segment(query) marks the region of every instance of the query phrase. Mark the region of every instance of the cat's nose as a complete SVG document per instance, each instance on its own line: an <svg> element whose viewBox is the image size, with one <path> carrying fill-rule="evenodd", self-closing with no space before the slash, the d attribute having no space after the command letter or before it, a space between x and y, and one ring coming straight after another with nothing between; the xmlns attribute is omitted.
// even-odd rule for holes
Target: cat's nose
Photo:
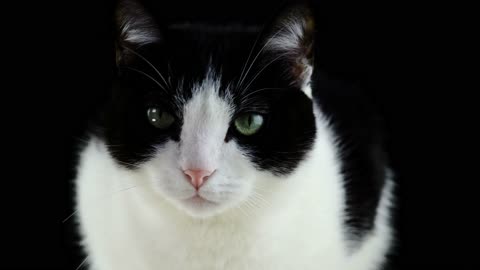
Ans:
<svg viewBox="0 0 480 270"><path fill-rule="evenodd" d="M198 169L189 169L184 171L184 173L187 177L189 181L195 188L197 190L204 184L213 173L215 171L210 171Z"/></svg>

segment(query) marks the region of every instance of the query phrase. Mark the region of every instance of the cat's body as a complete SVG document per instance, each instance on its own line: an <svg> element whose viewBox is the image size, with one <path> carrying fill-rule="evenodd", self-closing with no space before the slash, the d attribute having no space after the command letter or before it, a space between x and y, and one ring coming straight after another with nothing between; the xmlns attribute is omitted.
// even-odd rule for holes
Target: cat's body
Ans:
<svg viewBox="0 0 480 270"><path fill-rule="evenodd" d="M99 131L93 133L82 152L76 181L80 229L91 270L221 270L281 270L285 269L378 270L383 266L393 241L390 217L393 183L383 156L382 144L376 128L376 116L357 93L334 85L313 68L307 58L310 53L299 49L310 23L297 11L282 26L289 27L287 32L277 28L254 50L240 53L237 68L230 68L215 54L198 55L184 48L179 48L185 55L173 52L169 64L160 74L170 73L170 68L183 77L163 78L150 85L154 68L155 54L144 57L149 51L131 45L136 43L154 43L165 38L153 30L153 21L143 19L137 24L130 18L121 24L123 41L132 47L116 55L120 66L125 65L132 72L117 90L126 93L115 97L101 122ZM242 68L245 58L254 71L244 86L256 85L249 93L232 89L230 76L249 73L249 64ZM156 97L147 91L136 98L138 90L127 84L142 79L133 75L144 75L141 88L154 89ZM158 92L168 91L162 88L173 89L171 105L167 105ZM291 70L292 74L274 81L266 76L279 76L279 70ZM272 55L256 67L253 63L264 52ZM208 172L208 177L191 176L191 171ZM173 116L154 113L167 107ZM200 68L185 68L188 60L198 64ZM143 107L143 103L147 103L149 124ZM241 122L245 114L249 115L246 123ZM278 59L286 61L275 67ZM233 57L228 63L236 64Z"/></svg>
<svg viewBox="0 0 480 270"><path fill-rule="evenodd" d="M296 269L366 270L373 269L383 261L385 252L389 250L391 241L388 210L391 188L391 182L385 188L374 229L358 247L348 240L344 221L345 195L337 165L330 163L335 154L331 146L330 138L326 136L315 145L314 155L303 166L302 171L284 183L280 183L271 194L256 202L259 208L247 204L221 216L208 219L193 219L178 211L147 188L143 188L145 179L133 177L108 160L105 145L94 138L83 154L82 165L84 171L79 178L80 206L88 252L93 257L89 258L99 270L106 269L126 270L131 269L144 270L154 269L201 269L222 270L269 269L273 270Z"/></svg>

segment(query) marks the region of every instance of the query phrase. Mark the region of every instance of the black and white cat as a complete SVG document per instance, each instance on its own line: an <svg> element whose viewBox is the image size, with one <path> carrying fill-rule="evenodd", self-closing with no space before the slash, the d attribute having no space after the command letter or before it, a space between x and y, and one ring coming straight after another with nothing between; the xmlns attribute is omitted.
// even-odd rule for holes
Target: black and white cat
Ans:
<svg viewBox="0 0 480 270"><path fill-rule="evenodd" d="M118 30L116 52L118 71L109 102L101 113L82 152L76 181L78 213L81 233L89 267L94 270L260 270L320 270L381 270L394 241L390 221L393 184L384 152L379 118L359 89L330 80L316 66L314 57L316 52L315 19L307 6L293 5L265 28L199 24L160 25L153 15L135 0L122 0L115 13Z"/></svg>

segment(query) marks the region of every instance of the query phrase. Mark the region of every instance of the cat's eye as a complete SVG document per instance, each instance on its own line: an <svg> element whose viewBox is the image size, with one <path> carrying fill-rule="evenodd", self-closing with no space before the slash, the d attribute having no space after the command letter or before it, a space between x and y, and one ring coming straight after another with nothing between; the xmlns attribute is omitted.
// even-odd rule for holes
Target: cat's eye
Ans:
<svg viewBox="0 0 480 270"><path fill-rule="evenodd" d="M248 113L240 116L235 120L234 124L236 129L242 134L248 136L252 135L258 132L263 124L264 120L263 116L259 114L252 113Z"/></svg>
<svg viewBox="0 0 480 270"><path fill-rule="evenodd" d="M174 123L175 119L171 114L165 111L164 111L157 107L152 107L147 110L147 114L149 122L155 127L161 129L166 129L172 125Z"/></svg>

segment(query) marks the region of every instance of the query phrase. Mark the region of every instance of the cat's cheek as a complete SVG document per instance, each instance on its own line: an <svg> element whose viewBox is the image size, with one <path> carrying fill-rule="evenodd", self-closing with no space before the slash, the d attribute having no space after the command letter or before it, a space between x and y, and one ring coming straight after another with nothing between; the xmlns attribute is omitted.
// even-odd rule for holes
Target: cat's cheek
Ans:
<svg viewBox="0 0 480 270"><path fill-rule="evenodd" d="M166 199L171 200L176 200L179 198L188 198L194 193L194 189L190 186L185 178L185 175L178 168L178 150L177 143L173 142L168 142L156 151L157 152L152 159L143 165L146 169L147 173L145 181L146 183L150 183L155 192Z"/></svg>
<svg viewBox="0 0 480 270"><path fill-rule="evenodd" d="M214 216L237 207L252 197L255 193L257 179L259 172L251 162L247 153L237 145L235 141L231 141L222 145L220 150L221 156L216 164L217 170L216 174L207 181L200 191L201 195L213 204L196 204L188 200L195 196L195 190L187 180L182 172L179 168L179 158L178 145L174 142L169 142L159 148L153 159L142 165L146 168L147 174L143 180L151 186L158 197L167 202L180 211L194 217L205 217Z"/></svg>

